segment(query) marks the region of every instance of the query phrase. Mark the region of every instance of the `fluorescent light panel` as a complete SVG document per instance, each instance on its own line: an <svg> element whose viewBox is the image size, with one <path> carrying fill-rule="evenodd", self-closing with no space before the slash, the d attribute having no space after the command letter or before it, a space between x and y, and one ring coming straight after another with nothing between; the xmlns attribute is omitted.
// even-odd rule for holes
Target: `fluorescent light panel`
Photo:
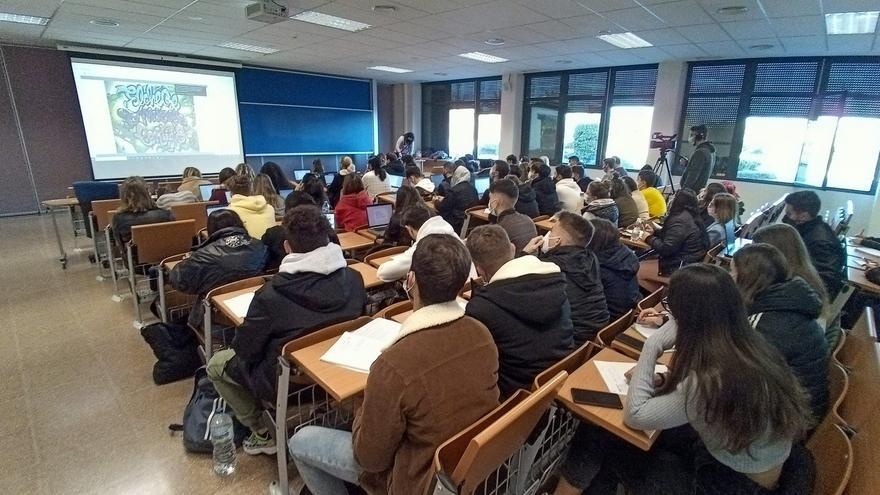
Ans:
<svg viewBox="0 0 880 495"><path fill-rule="evenodd" d="M825 14L827 35L846 34L863 34L875 32L880 12L876 11L868 11L866 12L855 12L833 13Z"/></svg>
<svg viewBox="0 0 880 495"><path fill-rule="evenodd" d="M51 18L36 16L26 15L11 13L0 12L0 21L34 25L41 25L46 26L49 22Z"/></svg>
<svg viewBox="0 0 880 495"><path fill-rule="evenodd" d="M381 66L376 66L368 67L368 69L387 72L396 73L409 73L413 72L413 70L394 67L388 66L383 66L379 65Z"/></svg>
<svg viewBox="0 0 880 495"><path fill-rule="evenodd" d="M636 35L631 32L622 33L599 35L598 38L617 47L625 49L645 47L650 47L654 45Z"/></svg>
<svg viewBox="0 0 880 495"><path fill-rule="evenodd" d="M280 51L277 49L246 44L234 42L226 42L217 46L221 47L239 50L259 53L266 54L271 54Z"/></svg>
<svg viewBox="0 0 880 495"><path fill-rule="evenodd" d="M495 63L506 62L509 60L504 58L480 52L470 52L468 53L459 54L460 57L462 57L482 62L489 63Z"/></svg>
<svg viewBox="0 0 880 495"><path fill-rule="evenodd" d="M357 21L313 11L305 11L290 17L292 19L328 27L354 32L360 31L372 27L371 25Z"/></svg>

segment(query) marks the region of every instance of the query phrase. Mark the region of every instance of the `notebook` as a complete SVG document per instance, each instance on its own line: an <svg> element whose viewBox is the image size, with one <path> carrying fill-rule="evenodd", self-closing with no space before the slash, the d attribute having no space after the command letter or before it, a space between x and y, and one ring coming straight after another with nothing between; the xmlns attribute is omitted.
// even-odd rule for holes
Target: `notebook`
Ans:
<svg viewBox="0 0 880 495"><path fill-rule="evenodd" d="M242 294L229 299L225 302L226 306L239 318L244 319L247 314L250 305L256 292L247 292L249 293Z"/></svg>
<svg viewBox="0 0 880 495"><path fill-rule="evenodd" d="M626 372L635 367L636 362L620 362L598 361L593 361L607 387L609 392L625 396L628 392L628 382L625 376ZM665 365L659 364L655 366L655 373L664 373L669 370Z"/></svg>
<svg viewBox="0 0 880 495"><path fill-rule="evenodd" d="M321 356L319 360L361 372L368 373L373 362L379 357L383 350L393 343L400 331L400 324L391 320L379 318L373 320L355 331L343 333L337 341Z"/></svg>
<svg viewBox="0 0 880 495"><path fill-rule="evenodd" d="M370 232L379 237L383 236L392 216L393 206L388 203L382 203L378 204L370 205L366 207L369 230Z"/></svg>

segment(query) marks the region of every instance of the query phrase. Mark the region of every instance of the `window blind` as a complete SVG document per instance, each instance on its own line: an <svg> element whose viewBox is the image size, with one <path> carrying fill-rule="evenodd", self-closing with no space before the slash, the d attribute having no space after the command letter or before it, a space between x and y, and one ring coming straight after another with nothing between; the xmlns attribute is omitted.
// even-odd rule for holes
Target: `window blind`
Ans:
<svg viewBox="0 0 880 495"><path fill-rule="evenodd" d="M528 94L530 99L531 98L559 97L561 91L560 87L561 79L557 74L556 76L530 77L529 80L529 89Z"/></svg>
<svg viewBox="0 0 880 495"><path fill-rule="evenodd" d="M573 96L585 96L604 97L606 93L608 74L606 70L599 72L595 72L572 74L569 75L568 84L568 95Z"/></svg>
<svg viewBox="0 0 880 495"><path fill-rule="evenodd" d="M656 68L649 69L623 70L615 71L614 82L614 89L612 99L612 105L653 105L654 101L654 95L656 86L657 72Z"/></svg>

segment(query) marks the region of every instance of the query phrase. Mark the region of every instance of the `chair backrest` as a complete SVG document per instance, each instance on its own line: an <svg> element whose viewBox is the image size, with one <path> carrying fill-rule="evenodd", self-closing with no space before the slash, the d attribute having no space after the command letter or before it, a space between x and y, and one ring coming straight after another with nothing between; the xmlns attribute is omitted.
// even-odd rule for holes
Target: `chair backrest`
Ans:
<svg viewBox="0 0 880 495"><path fill-rule="evenodd" d="M853 465L853 447L845 432L836 424L832 421L824 421L806 444L815 459L816 477L813 494L818 495L838 495L842 494L849 480Z"/></svg>
<svg viewBox="0 0 880 495"><path fill-rule="evenodd" d="M406 246L395 246L375 251L369 254L364 258L364 262L368 263L372 260L402 253L409 248Z"/></svg>
<svg viewBox="0 0 880 495"><path fill-rule="evenodd" d="M704 263L712 264L719 262L718 256L722 249L724 249L725 245L724 243L719 243L707 251L707 253L704 259Z"/></svg>
<svg viewBox="0 0 880 495"><path fill-rule="evenodd" d="M109 213L111 210L115 210L120 206L121 200L119 199L107 199L105 200L98 200L92 201L92 211L96 220L98 230L103 230L109 225L112 217Z"/></svg>
<svg viewBox="0 0 880 495"><path fill-rule="evenodd" d="M636 309L639 311L656 307L663 299L666 295L667 287L663 287L658 289L641 300L637 305Z"/></svg>
<svg viewBox="0 0 880 495"><path fill-rule="evenodd" d="M192 239L194 231L194 220L184 220L131 226L131 244L137 247L137 255L138 263L158 263L170 256L188 251L192 246Z"/></svg>
<svg viewBox="0 0 880 495"><path fill-rule="evenodd" d="M635 319L636 313L635 311L630 311L625 314L599 331L596 336L595 341L596 344L602 347L610 345L614 338L628 329L632 324Z"/></svg>
<svg viewBox="0 0 880 495"><path fill-rule="evenodd" d="M601 349L594 342L587 342L564 358L542 372L535 377L532 387L533 392L550 381L557 376L560 372L564 371L570 374L572 373L585 363L595 354Z"/></svg>
<svg viewBox="0 0 880 495"><path fill-rule="evenodd" d="M414 308L411 300L407 300L405 301L401 301L390 305L384 308L378 312L373 316L376 318L382 318L391 319L393 316L410 311Z"/></svg>
<svg viewBox="0 0 880 495"><path fill-rule="evenodd" d="M373 318L369 316L361 316L361 317L335 324L319 329L289 342L284 345L281 355L286 356L293 352L327 340L340 335L346 332L355 330L369 323Z"/></svg>
<svg viewBox="0 0 880 495"><path fill-rule="evenodd" d="M195 222L194 227L193 236L197 236L200 230L207 228L207 202L198 202L196 203L183 203L171 205L171 211L173 212L175 220L186 220L191 219Z"/></svg>
<svg viewBox="0 0 880 495"><path fill-rule="evenodd" d="M115 182L97 181L77 181L72 184L75 195L80 204L88 204L97 200L108 199L115 199L119 198L119 184Z"/></svg>
<svg viewBox="0 0 880 495"><path fill-rule="evenodd" d="M215 288L209 291L206 295L205 300L208 301L213 297L248 288L262 285L272 277L270 277L263 275L258 275L228 283Z"/></svg>
<svg viewBox="0 0 880 495"><path fill-rule="evenodd" d="M497 408L439 447L435 454L435 466L439 471L447 473L462 494L469 494L507 459L513 455L524 443L544 413L548 408L568 376L566 372L562 372L544 386L531 393L520 390Z"/></svg>
<svg viewBox="0 0 880 495"><path fill-rule="evenodd" d="M829 365L829 383L828 416L835 416L835 420L839 425L844 422L840 416L839 409L848 392L848 385L849 387L848 377L843 367L838 364L834 360L830 360Z"/></svg>

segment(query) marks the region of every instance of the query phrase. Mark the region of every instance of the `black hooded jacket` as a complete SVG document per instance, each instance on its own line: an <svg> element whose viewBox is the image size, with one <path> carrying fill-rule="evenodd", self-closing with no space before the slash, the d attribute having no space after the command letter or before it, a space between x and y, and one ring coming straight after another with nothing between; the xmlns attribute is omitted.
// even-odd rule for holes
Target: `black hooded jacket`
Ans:
<svg viewBox="0 0 880 495"><path fill-rule="evenodd" d="M602 284L611 322L615 320L635 307L641 297L637 276L640 265L638 259L631 249L618 242L614 246L594 253L599 261Z"/></svg>
<svg viewBox="0 0 880 495"><path fill-rule="evenodd" d="M361 274L350 268L344 267L325 275L320 273L308 272L290 273L280 272L256 292L243 324L237 328L232 344L236 356L227 366L227 370L235 380L246 385L257 397L270 401L275 401L276 371L277 359L284 344L307 333L337 323L355 318L362 314L366 301L366 295Z"/></svg>
<svg viewBox="0 0 880 495"><path fill-rule="evenodd" d="M659 269L660 275L669 276L682 266L702 261L706 254L708 246L708 236L704 227L694 216L691 212L685 210L674 216L667 217L661 230L654 235L649 237L647 243L659 254Z"/></svg>
<svg viewBox="0 0 880 495"><path fill-rule="evenodd" d="M518 185L519 192L517 201L515 205L515 210L518 212L528 216L534 218L540 215L538 204L535 192L529 183L522 183Z"/></svg>
<svg viewBox="0 0 880 495"><path fill-rule="evenodd" d="M575 346L579 346L593 339L598 331L607 325L609 318L609 314L601 278L599 262L594 254L585 248L573 246L561 246L539 256L540 260L551 262L560 267L566 278L568 299L570 304Z"/></svg>
<svg viewBox="0 0 880 495"><path fill-rule="evenodd" d="M486 325L493 337L499 351L499 386L502 397L507 397L520 388L529 390L537 375L570 353L573 347L573 330L564 274L558 273L528 273L528 265L539 263L532 255L516 259L503 266L502 270L514 263L526 268L521 275L494 281L483 287L475 287L465 313Z"/></svg>
<svg viewBox="0 0 880 495"><path fill-rule="evenodd" d="M696 193L705 187L714 168L715 162L715 148L710 142L704 142L696 146L696 147L681 177L680 186L683 189L689 189Z"/></svg>
<svg viewBox="0 0 880 495"><path fill-rule="evenodd" d="M802 224L793 225L800 234L809 253L813 264L824 283L830 299L835 298L843 287L844 283L843 269L846 262L846 252L841 242L820 215L811 220ZM791 223L785 218L784 223Z"/></svg>
<svg viewBox="0 0 880 495"><path fill-rule="evenodd" d="M828 408L829 393L828 386L828 370L829 350L824 330L815 319L821 315L822 303L819 297L802 278L796 277L785 282L773 285L757 294L754 301L749 307L749 319L757 331L783 355L786 361L805 389L809 392L811 407L816 421L821 421Z"/></svg>
<svg viewBox="0 0 880 495"><path fill-rule="evenodd" d="M540 215L552 215L559 211L558 205L559 201L554 182L550 177L537 177L530 183L535 193Z"/></svg>

